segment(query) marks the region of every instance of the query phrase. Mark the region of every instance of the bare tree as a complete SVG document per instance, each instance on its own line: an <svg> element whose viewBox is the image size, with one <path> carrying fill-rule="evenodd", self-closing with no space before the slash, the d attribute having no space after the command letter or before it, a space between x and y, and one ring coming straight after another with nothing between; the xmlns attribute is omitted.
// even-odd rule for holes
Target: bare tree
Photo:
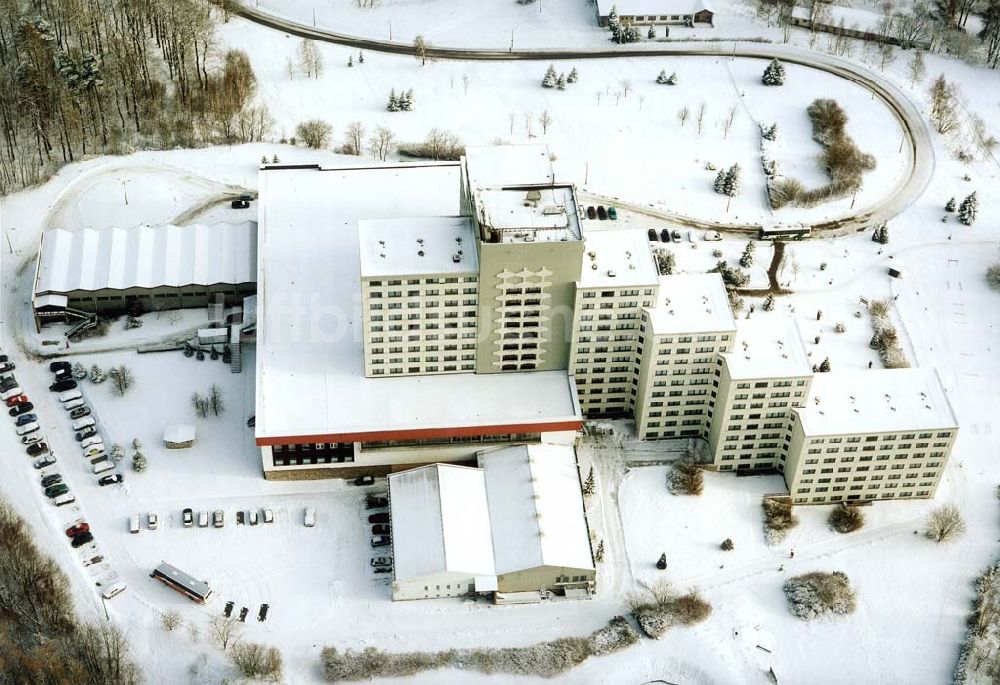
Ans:
<svg viewBox="0 0 1000 685"><path fill-rule="evenodd" d="M920 81L922 81L926 74L926 67L922 51L917 50L908 63L907 68L911 82L911 87L914 87Z"/></svg>
<svg viewBox="0 0 1000 685"><path fill-rule="evenodd" d="M684 127L688 118L690 114L690 110L687 106L683 106L677 113L677 117L681 124L682 128Z"/></svg>
<svg viewBox="0 0 1000 685"><path fill-rule="evenodd" d="M524 126L526 135L529 139L534 137L532 125L533 120L533 116L531 111L525 111L523 114Z"/></svg>
<svg viewBox="0 0 1000 685"><path fill-rule="evenodd" d="M413 45L416 57L420 60L422 66L426 64L428 60L428 53L431 47L429 42L421 35L418 34L414 40Z"/></svg>
<svg viewBox="0 0 1000 685"><path fill-rule="evenodd" d="M548 127L552 124L552 119L547 110L543 110L538 120L543 130L543 135L548 133L547 132Z"/></svg>
<svg viewBox="0 0 1000 685"><path fill-rule="evenodd" d="M209 633L213 641L224 651L228 649L229 645L237 641L242 630L242 626L238 619L232 616L227 617L222 614L217 614L210 619L208 623Z"/></svg>
<svg viewBox="0 0 1000 685"><path fill-rule="evenodd" d="M467 73L462 73L463 90L463 94L467 95L470 80Z"/></svg>
<svg viewBox="0 0 1000 685"><path fill-rule="evenodd" d="M361 155L363 148L363 141L365 133L365 129L363 125L360 121L355 121L348 124L344 132L345 140L344 144L341 150L342 153L352 155Z"/></svg>
<svg viewBox="0 0 1000 685"><path fill-rule="evenodd" d="M927 517L924 536L938 543L956 540L966 531L966 525L960 511L953 505L944 505L931 511Z"/></svg>
<svg viewBox="0 0 1000 685"><path fill-rule="evenodd" d="M631 81L628 79L624 79L620 81L621 90L623 95L626 99L631 91L632 87Z"/></svg>
<svg viewBox="0 0 1000 685"><path fill-rule="evenodd" d="M310 78L318 78L322 72L323 66L323 61L314 41L307 39L303 39L299 45L298 52L298 64L300 69Z"/></svg>
<svg viewBox="0 0 1000 685"><path fill-rule="evenodd" d="M728 114L727 118L724 123L724 139L726 139L733 123L737 112L737 106L735 103L731 108Z"/></svg>
<svg viewBox="0 0 1000 685"><path fill-rule="evenodd" d="M372 155L380 161L385 161L395 142L395 137L391 129L385 126L378 126L369 138L369 149Z"/></svg>
<svg viewBox="0 0 1000 685"><path fill-rule="evenodd" d="M329 144L332 133L332 126L324 120L318 119L311 119L298 124L296 128L296 138L308 147L316 149L325 149Z"/></svg>
<svg viewBox="0 0 1000 685"><path fill-rule="evenodd" d="M706 113L707 105L703 100L699 105L696 116L697 130L697 134L700 136L702 132L704 119Z"/></svg>
<svg viewBox="0 0 1000 685"><path fill-rule="evenodd" d="M215 416L219 416L225 411L225 404L224 395L221 389L218 385L214 384L209 389L208 401L212 411Z"/></svg>
<svg viewBox="0 0 1000 685"><path fill-rule="evenodd" d="M207 417L210 407L208 399L196 392L191 395L191 402L196 414L199 418L203 418Z"/></svg>
<svg viewBox="0 0 1000 685"><path fill-rule="evenodd" d="M248 678L257 678L278 681L282 679L283 664L281 654L277 648L257 643L243 642L237 642L233 647L230 656L233 662L243 675Z"/></svg>
<svg viewBox="0 0 1000 685"><path fill-rule="evenodd" d="M165 630L172 631L180 625L181 620L179 612L175 610L169 610L161 616L161 622Z"/></svg>
<svg viewBox="0 0 1000 685"><path fill-rule="evenodd" d="M958 95L956 87L952 84L948 83L942 73L932 84L929 90L931 105L930 119L939 133L945 134L955 129L958 125Z"/></svg>
<svg viewBox="0 0 1000 685"><path fill-rule="evenodd" d="M124 396L134 383L134 376L130 368L124 364L111 368L108 372L108 376L112 382L112 386L120 396Z"/></svg>

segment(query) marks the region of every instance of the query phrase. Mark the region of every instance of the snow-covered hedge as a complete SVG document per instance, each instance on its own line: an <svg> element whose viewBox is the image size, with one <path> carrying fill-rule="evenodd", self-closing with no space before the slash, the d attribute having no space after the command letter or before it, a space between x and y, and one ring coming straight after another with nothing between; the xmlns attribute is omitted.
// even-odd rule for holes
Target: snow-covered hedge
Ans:
<svg viewBox="0 0 1000 685"><path fill-rule="evenodd" d="M764 529L766 542L770 545L778 544L784 540L790 530L798 525L799 520L793 513L793 508L791 504L773 499L765 499L762 503L764 515Z"/></svg>
<svg viewBox="0 0 1000 685"><path fill-rule="evenodd" d="M712 609L711 605L701 597L699 593L693 591L680 596L657 597L655 602L633 606L632 612L644 633L652 639L658 639L664 635L669 628L678 625L691 625L706 620L711 613Z"/></svg>
<svg viewBox="0 0 1000 685"><path fill-rule="evenodd" d="M856 608L856 597L847 575L842 572L821 572L817 571L794 577L787 581L783 587L791 613L802 620L809 621L825 615L846 615L854 612Z"/></svg>

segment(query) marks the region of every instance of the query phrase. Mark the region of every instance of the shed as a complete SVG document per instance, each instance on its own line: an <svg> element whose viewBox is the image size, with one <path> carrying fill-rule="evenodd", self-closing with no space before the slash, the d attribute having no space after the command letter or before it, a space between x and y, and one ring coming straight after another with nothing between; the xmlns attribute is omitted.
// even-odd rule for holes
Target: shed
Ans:
<svg viewBox="0 0 1000 685"><path fill-rule="evenodd" d="M893 278L901 278L902 274L901 270L889 266L888 271L889 276Z"/></svg>
<svg viewBox="0 0 1000 685"><path fill-rule="evenodd" d="M176 424L166 427L163 434L164 446L169 449L179 449L188 448L193 445L196 438L196 428L188 424Z"/></svg>

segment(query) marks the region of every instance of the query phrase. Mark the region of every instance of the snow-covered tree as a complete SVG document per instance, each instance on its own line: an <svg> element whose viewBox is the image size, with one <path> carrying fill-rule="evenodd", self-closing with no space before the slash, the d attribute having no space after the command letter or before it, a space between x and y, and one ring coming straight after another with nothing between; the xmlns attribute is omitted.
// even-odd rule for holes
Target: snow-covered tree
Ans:
<svg viewBox="0 0 1000 685"><path fill-rule="evenodd" d="M133 470L138 473L141 473L145 471L147 467L147 459L142 453L137 451L133 456L131 465Z"/></svg>
<svg viewBox="0 0 1000 685"><path fill-rule="evenodd" d="M774 309L774 295L768 294L762 306L764 311L770 311Z"/></svg>
<svg viewBox="0 0 1000 685"><path fill-rule="evenodd" d="M109 455L116 464L120 462L124 459L125 455L125 448L120 444L116 443L111 446Z"/></svg>
<svg viewBox="0 0 1000 685"><path fill-rule="evenodd" d="M957 200L953 195L946 203L944 208L946 212L952 213L956 211L957 205Z"/></svg>
<svg viewBox="0 0 1000 685"><path fill-rule="evenodd" d="M676 72L672 72L670 76L667 78L666 83L668 85L677 85L678 79Z"/></svg>
<svg viewBox="0 0 1000 685"><path fill-rule="evenodd" d="M658 75L656 79L656 83L661 84L666 84L668 76L664 68Z"/></svg>
<svg viewBox="0 0 1000 685"><path fill-rule="evenodd" d="M978 210L978 202L977 193L973 192L964 199L959 207L958 216L958 220L963 224L969 226L973 225L976 219Z"/></svg>
<svg viewBox="0 0 1000 685"><path fill-rule="evenodd" d="M576 83L579 79L579 75L577 70L574 66L569 73L567 77L567 83Z"/></svg>
<svg viewBox="0 0 1000 685"><path fill-rule="evenodd" d="M594 470L592 466L582 487L582 491L585 496L593 495L596 489L596 484Z"/></svg>
<svg viewBox="0 0 1000 685"><path fill-rule="evenodd" d="M998 262L989 266L986 271L986 279L988 284L995 290L1000 290L1000 262Z"/></svg>
<svg viewBox="0 0 1000 685"><path fill-rule="evenodd" d="M652 26L650 26L647 33L647 38L651 40L655 38L656 37L655 30Z"/></svg>
<svg viewBox="0 0 1000 685"><path fill-rule="evenodd" d="M546 88L550 88L555 87L557 78L557 73L554 68L554 65L550 64L542 79L541 85Z"/></svg>
<svg viewBox="0 0 1000 685"><path fill-rule="evenodd" d="M88 372L81 362L77 362L73 365L71 373L74 379L78 380L82 380L88 377Z"/></svg>
<svg viewBox="0 0 1000 685"><path fill-rule="evenodd" d="M831 365L828 357L823 360L819 366L819 372L827 372L831 371Z"/></svg>
<svg viewBox="0 0 1000 685"><path fill-rule="evenodd" d="M387 110L391 112L395 112L400 110L399 98L396 94L395 89L392 89L390 93L387 105Z"/></svg>
<svg viewBox="0 0 1000 685"><path fill-rule="evenodd" d="M565 90L567 82L565 73L560 73L557 79L556 84L557 89L561 90Z"/></svg>
<svg viewBox="0 0 1000 685"><path fill-rule="evenodd" d="M882 224L876 228L871 239L880 244L887 244L889 241L889 237L887 224Z"/></svg>
<svg viewBox="0 0 1000 685"><path fill-rule="evenodd" d="M727 170L724 183L723 193L730 197L734 197L740 193L741 189L741 170L740 166L737 162Z"/></svg>
<svg viewBox="0 0 1000 685"><path fill-rule="evenodd" d="M655 251L655 259L659 275L669 275L673 273L675 266L675 256L672 251L665 249L660 249Z"/></svg>
<svg viewBox="0 0 1000 685"><path fill-rule="evenodd" d="M720 169L718 172L714 182L714 191L720 194L724 194L725 190L726 177L727 175L726 169Z"/></svg>
<svg viewBox="0 0 1000 685"><path fill-rule="evenodd" d="M354 66L353 59L353 55L349 55L347 66L348 67L350 68Z"/></svg>
<svg viewBox="0 0 1000 685"><path fill-rule="evenodd" d="M414 98L412 89L409 89L401 95L399 101L400 109L404 111L412 111L414 106Z"/></svg>
<svg viewBox="0 0 1000 685"><path fill-rule="evenodd" d="M775 141L778 136L778 129L777 124L772 124L769 126L761 126L762 137L766 140L771 141Z"/></svg>
<svg viewBox="0 0 1000 685"><path fill-rule="evenodd" d="M784 84L785 78L785 70L783 64L776 59L772 59L768 64L763 73L762 80L765 85L772 86L780 86Z"/></svg>
<svg viewBox="0 0 1000 685"><path fill-rule="evenodd" d="M742 254L739 262L741 267L748 268L753 264L755 245L753 241L748 241L744 251Z"/></svg>

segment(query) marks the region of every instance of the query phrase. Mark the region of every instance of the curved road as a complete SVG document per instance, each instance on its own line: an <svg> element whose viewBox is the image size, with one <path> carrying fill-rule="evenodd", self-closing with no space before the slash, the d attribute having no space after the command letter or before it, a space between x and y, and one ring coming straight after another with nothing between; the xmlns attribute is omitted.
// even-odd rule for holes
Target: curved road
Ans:
<svg viewBox="0 0 1000 685"><path fill-rule="evenodd" d="M627 57L689 56L739 57L764 59L779 58L785 62L817 69L855 83L869 90L891 110L903 129L905 138L903 150L909 157L910 173L888 189L884 199L872 208L810 224L814 235L863 229L889 220L908 208L929 185L935 166L930 130L918 107L897 87L888 80L866 68L835 57L782 44L721 42L645 44L598 48L555 48L520 50L490 50L454 47L430 47L426 52L427 58L444 60L510 61L519 60L593 59ZM415 56L416 52L412 44L359 37L311 26L276 16L238 2L230 11L252 22L297 36L377 52ZM749 231L756 230L760 226L722 224L667 212L655 212L641 206L619 202L622 206L697 228Z"/></svg>

